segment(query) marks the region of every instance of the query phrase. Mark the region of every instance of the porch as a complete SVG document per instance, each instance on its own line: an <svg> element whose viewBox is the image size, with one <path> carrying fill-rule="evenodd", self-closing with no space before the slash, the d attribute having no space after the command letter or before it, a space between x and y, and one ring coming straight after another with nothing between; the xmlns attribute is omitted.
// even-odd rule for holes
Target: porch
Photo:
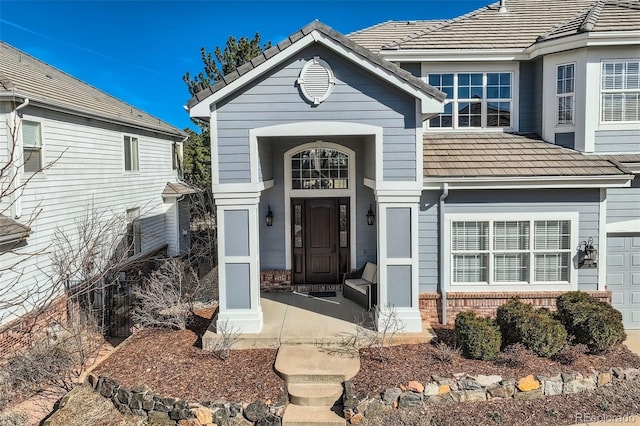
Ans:
<svg viewBox="0 0 640 426"><path fill-rule="evenodd" d="M262 329L259 333L250 333L240 334L232 349L277 348L283 345L312 344L317 345L339 345L355 334L357 326L361 319L367 320L361 324L371 330L374 330L373 312L366 312L361 306L345 298L339 290L334 297L313 297L297 292L263 292L260 299L264 321ZM398 333L394 338L393 344L427 343L435 336L428 322L423 322L421 333ZM221 336L216 333L216 319L214 319L203 337L203 348L209 351Z"/></svg>

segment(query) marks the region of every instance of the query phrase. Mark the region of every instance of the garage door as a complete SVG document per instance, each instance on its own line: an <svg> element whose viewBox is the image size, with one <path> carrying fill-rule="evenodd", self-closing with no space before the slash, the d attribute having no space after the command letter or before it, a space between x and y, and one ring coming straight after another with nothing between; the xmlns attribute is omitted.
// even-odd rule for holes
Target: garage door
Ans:
<svg viewBox="0 0 640 426"><path fill-rule="evenodd" d="M612 294L612 303L615 308L622 312L625 329L640 329L640 236L609 236L607 247L607 285Z"/></svg>

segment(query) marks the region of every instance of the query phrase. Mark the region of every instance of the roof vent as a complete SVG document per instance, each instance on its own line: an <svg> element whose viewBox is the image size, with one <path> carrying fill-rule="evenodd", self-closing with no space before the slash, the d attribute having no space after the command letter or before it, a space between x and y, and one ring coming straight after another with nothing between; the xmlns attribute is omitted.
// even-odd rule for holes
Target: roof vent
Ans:
<svg viewBox="0 0 640 426"><path fill-rule="evenodd" d="M335 83L334 73L328 63L316 56L305 64L301 71L297 82L299 85L304 98L315 105L319 104L328 98Z"/></svg>
<svg viewBox="0 0 640 426"><path fill-rule="evenodd" d="M500 4L499 13L504 13L508 12L506 5L507 1L508 0L500 0Z"/></svg>

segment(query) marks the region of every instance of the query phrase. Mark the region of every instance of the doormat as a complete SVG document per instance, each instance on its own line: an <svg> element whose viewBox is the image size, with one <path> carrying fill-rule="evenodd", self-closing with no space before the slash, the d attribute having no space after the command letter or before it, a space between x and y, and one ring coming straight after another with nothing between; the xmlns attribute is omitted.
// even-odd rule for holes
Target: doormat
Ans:
<svg viewBox="0 0 640 426"><path fill-rule="evenodd" d="M335 291L311 291L313 292L309 292L308 294L313 297L336 297L336 295L337 295Z"/></svg>

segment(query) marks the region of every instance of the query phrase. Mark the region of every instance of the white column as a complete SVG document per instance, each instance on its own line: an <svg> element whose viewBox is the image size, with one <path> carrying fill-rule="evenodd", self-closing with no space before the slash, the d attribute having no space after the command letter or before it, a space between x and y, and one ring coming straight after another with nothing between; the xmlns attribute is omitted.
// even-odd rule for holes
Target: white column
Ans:
<svg viewBox="0 0 640 426"><path fill-rule="evenodd" d="M257 333L261 331L263 326L263 315L260 303L259 238L259 212L258 208L259 198L259 192L250 193L216 193L214 197L216 202L217 215L218 235L219 311L216 324L219 329L224 326L231 330L236 330L241 333Z"/></svg>
<svg viewBox="0 0 640 426"><path fill-rule="evenodd" d="M379 331L391 314L395 315L402 325L401 333L422 332L422 321L419 308L419 251L418 218L420 193L415 191L376 191L377 207L378 249L378 263L379 311L376 319Z"/></svg>

